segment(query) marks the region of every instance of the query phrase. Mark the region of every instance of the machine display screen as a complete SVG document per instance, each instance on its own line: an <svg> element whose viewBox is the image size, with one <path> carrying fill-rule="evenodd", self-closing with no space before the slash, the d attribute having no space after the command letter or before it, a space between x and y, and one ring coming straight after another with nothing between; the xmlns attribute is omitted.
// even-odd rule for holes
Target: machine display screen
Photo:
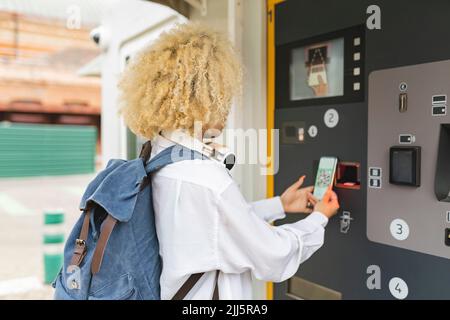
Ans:
<svg viewBox="0 0 450 320"><path fill-rule="evenodd" d="M290 70L290 96L291 100L300 100L327 97L343 96L344 92L344 37L335 39L296 48L292 50Z"/></svg>

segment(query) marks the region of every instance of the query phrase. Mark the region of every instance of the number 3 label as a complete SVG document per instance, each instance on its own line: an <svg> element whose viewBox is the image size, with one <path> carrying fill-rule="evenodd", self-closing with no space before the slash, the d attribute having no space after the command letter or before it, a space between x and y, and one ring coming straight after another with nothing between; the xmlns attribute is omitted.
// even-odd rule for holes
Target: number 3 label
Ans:
<svg viewBox="0 0 450 320"><path fill-rule="evenodd" d="M325 125L329 128L333 128L338 124L339 120L339 116L338 112L334 109L329 109L325 112L324 117L324 121Z"/></svg>
<svg viewBox="0 0 450 320"><path fill-rule="evenodd" d="M392 236L396 239L401 241L407 239L409 235L409 227L407 223L402 219L395 219L391 222L390 227L390 231Z"/></svg>

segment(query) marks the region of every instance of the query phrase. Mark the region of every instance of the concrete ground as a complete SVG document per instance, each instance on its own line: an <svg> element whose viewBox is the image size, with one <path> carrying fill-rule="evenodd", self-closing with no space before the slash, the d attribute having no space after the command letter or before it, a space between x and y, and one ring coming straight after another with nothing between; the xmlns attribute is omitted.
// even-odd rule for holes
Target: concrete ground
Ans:
<svg viewBox="0 0 450 320"><path fill-rule="evenodd" d="M94 175L85 175L46 177L16 178L0 179L0 249L1 255L0 262L0 299L51 299L53 294L51 286L43 284L43 247L42 243L43 221L43 212L47 209L62 209L66 214L64 229L67 236L80 214L78 207L83 191Z"/></svg>

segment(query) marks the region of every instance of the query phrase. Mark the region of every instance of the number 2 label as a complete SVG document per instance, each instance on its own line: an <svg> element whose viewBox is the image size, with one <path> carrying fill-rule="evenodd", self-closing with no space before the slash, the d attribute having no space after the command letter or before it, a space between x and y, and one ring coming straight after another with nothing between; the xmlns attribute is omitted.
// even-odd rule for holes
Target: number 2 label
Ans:
<svg viewBox="0 0 450 320"><path fill-rule="evenodd" d="M336 109L331 108L326 111L324 115L324 121L325 125L329 128L333 128L338 124L339 120L339 115Z"/></svg>

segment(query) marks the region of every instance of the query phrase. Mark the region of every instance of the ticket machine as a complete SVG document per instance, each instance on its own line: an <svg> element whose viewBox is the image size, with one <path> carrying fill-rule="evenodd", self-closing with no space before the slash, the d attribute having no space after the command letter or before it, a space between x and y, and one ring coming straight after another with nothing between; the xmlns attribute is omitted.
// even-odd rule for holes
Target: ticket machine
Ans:
<svg viewBox="0 0 450 320"><path fill-rule="evenodd" d="M362 0L332 1L328 0L305 1L287 0L276 3L271 18L274 25L274 51L274 127L280 130L278 171L274 176L274 193L279 194L301 174L307 174L306 184L313 185L320 156L334 156L339 159L334 188L340 198L341 210L327 225L324 246L299 268L298 272L289 280L273 286L274 299L450 299L450 116L448 108L450 91L450 2L443 0L425 1L387 0L374 2ZM299 216L289 216L281 223L297 221Z"/></svg>

